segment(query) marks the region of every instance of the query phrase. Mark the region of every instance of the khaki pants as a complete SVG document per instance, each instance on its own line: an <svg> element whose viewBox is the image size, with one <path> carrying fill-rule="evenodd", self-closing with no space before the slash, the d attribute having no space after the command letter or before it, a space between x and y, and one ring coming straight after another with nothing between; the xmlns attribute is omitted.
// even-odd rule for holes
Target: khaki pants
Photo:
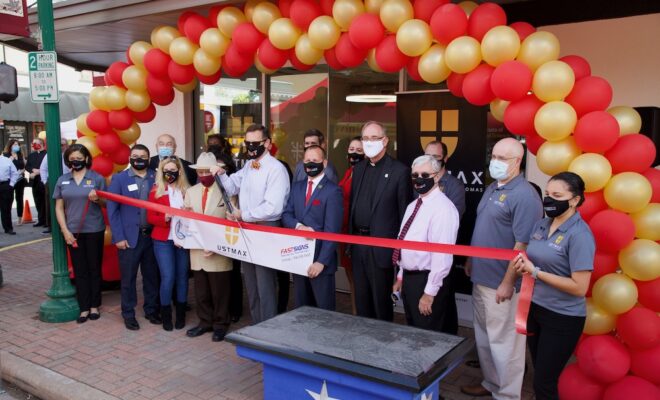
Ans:
<svg viewBox="0 0 660 400"><path fill-rule="evenodd" d="M497 400L504 399L520 400L525 364L525 349L526 337L517 333L515 329L515 316L519 294L515 293L511 301L506 301L499 304L495 303L496 290L480 285L475 284L473 288L473 304L475 336L480 364L484 379L481 385L491 392L493 398Z"/></svg>

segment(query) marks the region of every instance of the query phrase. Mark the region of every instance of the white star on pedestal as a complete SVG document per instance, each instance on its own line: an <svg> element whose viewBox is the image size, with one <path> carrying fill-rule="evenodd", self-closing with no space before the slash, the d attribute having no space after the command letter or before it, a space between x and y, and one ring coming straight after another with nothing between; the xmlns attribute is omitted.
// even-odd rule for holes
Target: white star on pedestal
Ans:
<svg viewBox="0 0 660 400"><path fill-rule="evenodd" d="M324 379L323 383L322 388L320 393L316 393L311 391L311 390L306 389L306 392L315 400L340 400L338 399L329 397L327 389L326 381Z"/></svg>

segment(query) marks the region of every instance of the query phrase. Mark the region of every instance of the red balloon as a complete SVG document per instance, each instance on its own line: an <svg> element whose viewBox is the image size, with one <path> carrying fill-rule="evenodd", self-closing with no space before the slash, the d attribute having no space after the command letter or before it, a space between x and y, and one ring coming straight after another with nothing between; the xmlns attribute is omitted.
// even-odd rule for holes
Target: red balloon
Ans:
<svg viewBox="0 0 660 400"><path fill-rule="evenodd" d="M100 135L96 137L96 143L100 151L107 154L111 154L117 150L121 144L120 137L114 132L111 134Z"/></svg>
<svg viewBox="0 0 660 400"><path fill-rule="evenodd" d="M169 104L173 101L174 97L174 92L172 84L168 79L160 79L148 74L146 81L147 88L147 92L153 103L160 105L165 105Z"/></svg>
<svg viewBox="0 0 660 400"><path fill-rule="evenodd" d="M212 27L212 25L208 18L196 13L192 13L186 20L184 24L184 30L183 32L190 41L194 43L199 44L199 40L203 32L207 29Z"/></svg>
<svg viewBox="0 0 660 400"><path fill-rule="evenodd" d="M636 281L638 292L638 302L647 308L651 309L655 312L660 312L660 277L650 281Z"/></svg>
<svg viewBox="0 0 660 400"><path fill-rule="evenodd" d="M233 77L239 77L246 73L252 65L253 61L252 56L240 53L235 45L231 44L227 50L223 60L223 68L227 74Z"/></svg>
<svg viewBox="0 0 660 400"><path fill-rule="evenodd" d="M475 8L470 15L468 22L468 34L479 41L481 41L486 33L495 26L506 25L507 21L506 15L503 9L499 5L492 3L484 3Z"/></svg>
<svg viewBox="0 0 660 400"><path fill-rule="evenodd" d="M273 70L277 70L284 66L288 58L288 51L279 49L272 45L271 41L267 39L263 40L258 50L257 56L260 62L267 68Z"/></svg>
<svg viewBox="0 0 660 400"><path fill-rule="evenodd" d="M443 5L436 10L433 14L430 21L430 28L434 37L438 42L446 45L456 38L466 34L468 26L468 18L465 12L457 5L452 3Z"/></svg>
<svg viewBox="0 0 660 400"><path fill-rule="evenodd" d="M156 111L155 107L153 103L150 103L149 107L145 110L141 112L134 112L135 119L139 122L143 123L150 122L154 119L156 115Z"/></svg>
<svg viewBox="0 0 660 400"><path fill-rule="evenodd" d="M656 400L660 398L660 389L648 381L644 379L634 376L627 376L622 379L614 383L607 388L604 393L603 400L620 400L624 399L645 400Z"/></svg>
<svg viewBox="0 0 660 400"><path fill-rule="evenodd" d="M291 4L289 12L292 22L302 30L307 31L312 21L323 13L320 6L315 0L294 0Z"/></svg>
<svg viewBox="0 0 660 400"><path fill-rule="evenodd" d="M641 173L646 171L652 164L656 157L656 148L652 140L643 134L630 134L619 137L614 146L603 155L610 161L613 174L617 174L621 172L628 172L628 171Z"/></svg>
<svg viewBox="0 0 660 400"><path fill-rule="evenodd" d="M335 47L335 53L340 64L341 64L348 68L352 68L361 64L367 56L367 50L360 50L353 45L348 34L349 33L342 33Z"/></svg>
<svg viewBox="0 0 660 400"><path fill-rule="evenodd" d="M293 0L278 0L278 7L283 17L289 18L290 16L290 9L293 2Z"/></svg>
<svg viewBox="0 0 660 400"><path fill-rule="evenodd" d="M87 115L86 120L87 125L91 130L96 132L100 134L105 134L112 129L110 125L108 113L107 111L99 110L93 110Z"/></svg>
<svg viewBox="0 0 660 400"><path fill-rule="evenodd" d="M354 18L349 28L348 32L351 43L357 48L363 50L368 50L374 48L382 41L385 36L385 29L378 15L368 13L364 13Z"/></svg>
<svg viewBox="0 0 660 400"><path fill-rule="evenodd" d="M217 27L217 18L222 9L228 6L226 5L220 5L216 6L212 6L209 11L209 15L208 18L210 22L213 27Z"/></svg>
<svg viewBox="0 0 660 400"><path fill-rule="evenodd" d="M535 32L536 32L536 28L532 25L526 22L516 22L509 25L509 26L517 32L519 36L521 42L528 36Z"/></svg>
<svg viewBox="0 0 660 400"><path fill-rule="evenodd" d="M209 85L213 85L217 83L220 79L222 74L222 70L218 70L215 74L211 75L202 75L196 72L196 76L199 81L204 84ZM155 103L161 105L163 104Z"/></svg>
<svg viewBox="0 0 660 400"><path fill-rule="evenodd" d="M508 61L498 66L493 73L491 79L491 88L496 97L508 101L516 101L525 97L530 90L533 78L533 73L527 65L519 61Z"/></svg>
<svg viewBox="0 0 660 400"><path fill-rule="evenodd" d="M113 167L114 169L113 163L110 157L104 154L103 155L99 155L93 158L92 165L91 169L93 170L102 176L106 177L110 176L113 172Z"/></svg>
<svg viewBox="0 0 660 400"><path fill-rule="evenodd" d="M594 268L591 274L589 288L586 297L590 297L593 295L591 293L593 285L603 276L612 273L616 272L618 268L618 257L616 253L609 253L601 251L596 251L594 259Z"/></svg>
<svg viewBox="0 0 660 400"><path fill-rule="evenodd" d="M414 9L414 19L420 19L428 23L429 23L434 12L441 6L445 4L449 3L449 0L415 0L413 5Z"/></svg>
<svg viewBox="0 0 660 400"><path fill-rule="evenodd" d="M149 74L162 79L168 78L168 67L171 60L170 56L164 52L156 48L154 48L145 53L143 61L145 68L149 73Z"/></svg>
<svg viewBox="0 0 660 400"><path fill-rule="evenodd" d="M193 64L187 65L182 65L178 64L172 60L168 66L168 76L170 80L174 83L182 85L190 82L195 76L195 70Z"/></svg>
<svg viewBox="0 0 660 400"><path fill-rule="evenodd" d="M467 74L463 82L463 94L466 100L472 104L481 106L488 104L495 99L495 95L491 89L491 79L494 69L493 67L487 64L481 64Z"/></svg>
<svg viewBox="0 0 660 400"><path fill-rule="evenodd" d="M119 147L115 151L110 154L110 157L114 164L124 165L129 162L130 152L131 151L128 145L121 143Z"/></svg>
<svg viewBox="0 0 660 400"><path fill-rule="evenodd" d="M446 81L447 82L447 86L450 91L454 96L459 97L463 97L463 82L466 74L459 74L454 72L449 75Z"/></svg>
<svg viewBox="0 0 660 400"><path fill-rule="evenodd" d="M387 35L376 48L376 52L375 57L378 64L384 72L394 73L404 68L411 58L399 50L396 41L396 35Z"/></svg>
<svg viewBox="0 0 660 400"><path fill-rule="evenodd" d="M634 374L655 384L660 386L660 345L647 349L632 351L631 354L631 369ZM656 315L654 319L659 319Z"/></svg>
<svg viewBox="0 0 660 400"><path fill-rule="evenodd" d="M585 193L585 200L578 210L583 220L588 223L595 214L608 208L609 208L604 198L603 191L601 190L595 192Z"/></svg>
<svg viewBox="0 0 660 400"><path fill-rule="evenodd" d="M189 18L194 15L197 15L193 12L189 11L184 11L179 17L177 21L177 26L178 30L181 34L185 34L185 24L188 18Z"/></svg>
<svg viewBox="0 0 660 400"><path fill-rule="evenodd" d="M125 88L122 77L124 71L129 65L124 62L119 61L111 64L107 70L106 73L113 85Z"/></svg>
<svg viewBox="0 0 660 400"><path fill-rule="evenodd" d="M617 141L619 137L619 125L616 119L610 114L604 111L595 111L583 115L578 121L574 131L574 140L583 152L602 153L610 149Z"/></svg>
<svg viewBox="0 0 660 400"><path fill-rule="evenodd" d="M315 66L313 65L305 64L296 57L295 51L290 51L289 59L291 63L294 67L295 68L300 71L307 71L313 68Z"/></svg>
<svg viewBox="0 0 660 400"><path fill-rule="evenodd" d="M630 348L636 350L648 349L660 345L660 317L653 311L647 308L641 307L635 307L627 312L618 316L616 324L617 333L621 340Z"/></svg>
<svg viewBox="0 0 660 400"><path fill-rule="evenodd" d="M653 193L650 203L660 203L660 170L654 168L650 168L642 173L649 181L651 184Z"/></svg>
<svg viewBox="0 0 660 400"><path fill-rule="evenodd" d="M531 133L526 136L526 142L528 150L535 156L537 152L540 147L546 140L537 134L535 133Z"/></svg>
<svg viewBox="0 0 660 400"><path fill-rule="evenodd" d="M593 111L602 111L607 109L612 99L612 89L610 85L605 79L599 77L587 76L576 82L570 94L566 97L564 101L572 105L576 112L578 117Z"/></svg>
<svg viewBox="0 0 660 400"><path fill-rule="evenodd" d="M586 59L580 56L574 55L568 55L558 59L568 64L573 70L575 75L575 82L583 78L591 75L591 69L590 65Z"/></svg>
<svg viewBox="0 0 660 400"><path fill-rule="evenodd" d="M593 216L589 222L590 227L595 240L597 249L604 252L615 253L629 245L633 240L635 236L635 226L630 216L625 213L611 209L607 209L599 212Z"/></svg>
<svg viewBox="0 0 660 400"><path fill-rule="evenodd" d="M406 71L407 69L408 74L413 80L421 82L423 81L423 79L419 73L418 68L420 57L415 57L410 59L406 66Z"/></svg>
<svg viewBox="0 0 660 400"><path fill-rule="evenodd" d="M336 53L335 48L333 48L325 50L324 54L324 58L329 67L330 67L334 70L338 71L346 68L338 59Z"/></svg>
<svg viewBox="0 0 660 400"><path fill-rule="evenodd" d="M122 108L124 109L110 111L108 116L109 122L112 128L118 130L123 130L127 129L132 125L133 121L133 115L132 111L127 108Z"/></svg>
<svg viewBox="0 0 660 400"><path fill-rule="evenodd" d="M577 349L577 358L579 367L584 374L597 381L603 383L612 383L624 377L628 372L630 368L630 354L623 344L611 336L607 335L589 336L582 341Z"/></svg>
<svg viewBox="0 0 660 400"><path fill-rule="evenodd" d="M323 15L332 16L333 14L333 7L335 0L320 0L319 2L321 9Z"/></svg>
<svg viewBox="0 0 660 400"><path fill-rule="evenodd" d="M528 95L520 100L512 102L508 105L504 113L504 123L508 131L513 134L522 135L536 134L536 131L534 127L534 118L537 112L544 103L533 95Z"/></svg>
<svg viewBox="0 0 660 400"><path fill-rule="evenodd" d="M581 371L577 363L573 363L565 367L559 378L558 385L558 389L559 397L563 400L600 400L602 397L604 389L599 383L590 378Z"/></svg>
<svg viewBox="0 0 660 400"><path fill-rule="evenodd" d="M232 46L235 46L237 51L242 54L253 56L261 44L265 37L261 32L259 32L253 24L249 22L245 22L240 24L236 27L232 36Z"/></svg>

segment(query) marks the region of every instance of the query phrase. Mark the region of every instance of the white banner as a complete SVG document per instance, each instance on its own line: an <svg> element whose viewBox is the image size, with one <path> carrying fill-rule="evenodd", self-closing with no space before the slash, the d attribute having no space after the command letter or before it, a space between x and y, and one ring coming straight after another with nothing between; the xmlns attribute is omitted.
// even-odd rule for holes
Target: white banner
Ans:
<svg viewBox="0 0 660 400"><path fill-rule="evenodd" d="M186 249L202 249L232 258L284 271L306 276L308 268L313 262L315 240L277 234L242 229L173 216L172 221L175 227L174 243Z"/></svg>

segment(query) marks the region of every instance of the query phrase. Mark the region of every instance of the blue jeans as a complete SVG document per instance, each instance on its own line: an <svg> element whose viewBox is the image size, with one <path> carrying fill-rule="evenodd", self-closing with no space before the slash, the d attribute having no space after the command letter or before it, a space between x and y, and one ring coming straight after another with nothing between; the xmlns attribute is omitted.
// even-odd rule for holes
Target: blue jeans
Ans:
<svg viewBox="0 0 660 400"><path fill-rule="evenodd" d="M188 283L188 273L190 261L189 251L175 246L172 240L165 241L153 240L154 251L160 272L161 283L160 284L160 303L164 306L170 305L172 301L172 293L176 282L176 299L178 303L183 303L187 302Z"/></svg>

